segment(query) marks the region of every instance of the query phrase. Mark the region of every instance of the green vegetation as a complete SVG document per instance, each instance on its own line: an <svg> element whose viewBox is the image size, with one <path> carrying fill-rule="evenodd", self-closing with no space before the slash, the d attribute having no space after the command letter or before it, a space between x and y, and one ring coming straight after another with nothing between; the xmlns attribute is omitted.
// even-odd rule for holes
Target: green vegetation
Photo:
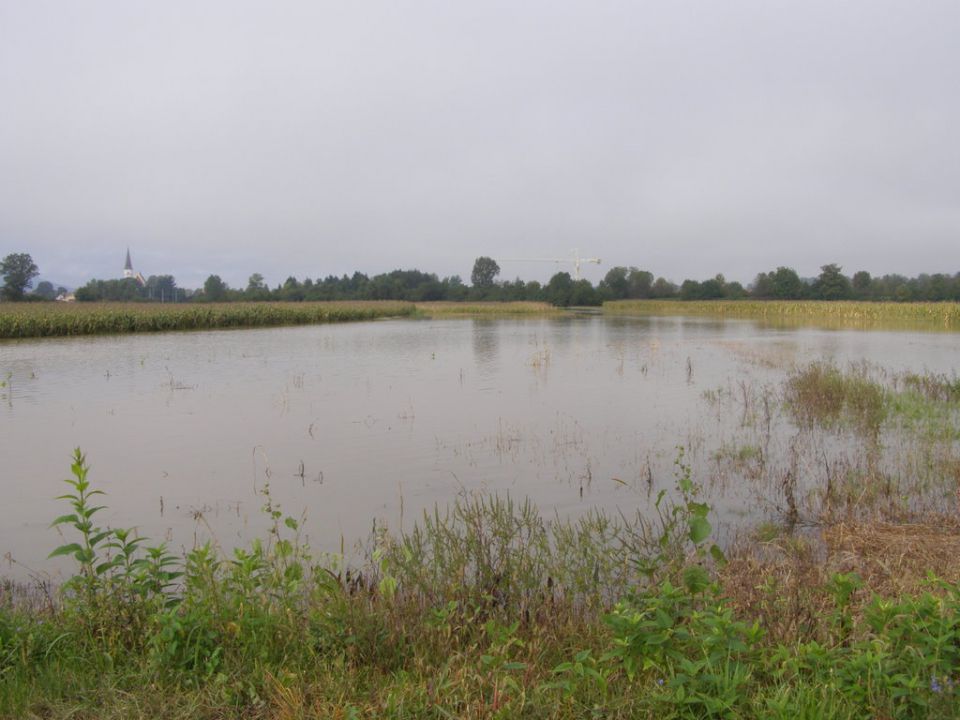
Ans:
<svg viewBox="0 0 960 720"><path fill-rule="evenodd" d="M681 452L676 461L676 489L658 496L653 521L592 514L578 521L544 520L534 506L500 497L461 498L449 509L426 514L411 532L394 536L382 530L373 537L365 564L346 570L337 556L315 556L302 539L300 522L283 514L263 488L264 508L273 525L267 536L225 555L214 544L200 544L181 558L126 529L102 528L85 457L77 449L64 496L70 511L53 522L70 533L51 555L72 556L77 569L54 601L8 583L0 587L0 715L5 717L304 718L583 718L791 718L932 717L960 712L960 587L957 583L960 527L945 521L901 527L843 524L822 530L825 554L814 552L812 540L766 530L762 548L733 547L728 558L710 542L709 512ZM882 572L898 556L897 588L891 590ZM950 579L924 580L927 569Z"/></svg>
<svg viewBox="0 0 960 720"><path fill-rule="evenodd" d="M329 303L240 303L218 304L147 304L141 303L119 304L37 303L0 306L0 338L17 338L204 329L272 326L351 321L393 316L410 316L416 311L413 304L395 302L333 302Z"/></svg>
<svg viewBox="0 0 960 720"><path fill-rule="evenodd" d="M610 313L657 315L695 315L759 319L766 322L790 324L803 323L842 327L910 327L960 330L960 303L829 302L825 301L760 301L754 300L687 302L671 300L627 300L603 303L603 311Z"/></svg>

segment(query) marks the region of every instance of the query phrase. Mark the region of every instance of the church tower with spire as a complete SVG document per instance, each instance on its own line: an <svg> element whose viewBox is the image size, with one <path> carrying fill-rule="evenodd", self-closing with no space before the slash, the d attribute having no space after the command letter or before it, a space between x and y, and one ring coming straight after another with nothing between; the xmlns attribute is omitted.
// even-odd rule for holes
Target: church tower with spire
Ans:
<svg viewBox="0 0 960 720"><path fill-rule="evenodd" d="M123 277L126 279L135 279L140 286L146 286L146 280L141 273L134 271L132 264L129 248L127 248Z"/></svg>

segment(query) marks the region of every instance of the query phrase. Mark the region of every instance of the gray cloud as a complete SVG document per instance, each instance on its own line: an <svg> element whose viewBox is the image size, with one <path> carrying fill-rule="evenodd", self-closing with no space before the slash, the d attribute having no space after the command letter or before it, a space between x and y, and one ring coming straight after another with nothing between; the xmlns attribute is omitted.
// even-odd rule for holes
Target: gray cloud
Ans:
<svg viewBox="0 0 960 720"><path fill-rule="evenodd" d="M605 260L587 274L596 281L611 264L638 265L678 280L721 273L742 281L782 263L810 276L826 261L877 272L960 271L957 240L960 233L960 96L954 86L960 59L960 4L948 2L726 0L722 2L254 2L0 1L0 252L31 251L46 276L74 283L118 274L128 244L139 270L174 273L183 286L195 286L214 271L236 286L257 270L274 284L286 278L411 267L468 277L474 256L557 256L575 248ZM546 280L555 265L503 265L504 274Z"/></svg>

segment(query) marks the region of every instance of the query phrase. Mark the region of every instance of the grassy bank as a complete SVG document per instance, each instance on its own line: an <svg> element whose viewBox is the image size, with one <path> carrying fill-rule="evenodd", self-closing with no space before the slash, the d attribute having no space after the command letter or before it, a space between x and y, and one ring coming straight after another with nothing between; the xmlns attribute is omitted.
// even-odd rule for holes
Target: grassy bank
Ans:
<svg viewBox="0 0 960 720"><path fill-rule="evenodd" d="M227 328L276 326L364 320L392 316L411 316L416 310L412 303L385 301L365 302L312 302L308 303L260 302L174 304L134 303L0 303L0 338L19 338Z"/></svg>
<svg viewBox="0 0 960 720"><path fill-rule="evenodd" d="M848 302L804 301L757 301L753 300L721 301L625 300L604 303L603 310L607 313L657 315L695 315L758 319L775 324L814 324L835 327L889 327L902 328L915 327L955 330L960 329L960 304L948 302L940 303Z"/></svg>
<svg viewBox="0 0 960 720"><path fill-rule="evenodd" d="M960 584L960 527L953 518L914 518L910 524L838 522L803 535L769 528L722 551L711 543L710 512L680 453L673 493L658 500L654 517L591 515L578 521L544 520L534 506L495 497L460 498L451 508L425 515L411 532L393 536L383 530L370 540L365 564L345 570L337 557L316 555L302 542L300 523L282 512L264 491L264 511L274 522L267 536L229 554L208 543L179 556L128 531L97 528L97 493L78 450L63 501L67 512L54 521L65 534L55 554L73 557L77 572L61 593L9 584L0 589L0 713L3 717L84 718L697 718L948 717L960 712Z"/></svg>

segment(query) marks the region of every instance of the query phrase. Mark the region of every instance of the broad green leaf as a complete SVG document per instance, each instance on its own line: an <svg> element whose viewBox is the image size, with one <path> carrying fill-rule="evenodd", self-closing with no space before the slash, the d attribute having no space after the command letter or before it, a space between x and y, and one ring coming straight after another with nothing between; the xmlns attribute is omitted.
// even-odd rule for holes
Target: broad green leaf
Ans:
<svg viewBox="0 0 960 720"><path fill-rule="evenodd" d="M78 543L70 543L72 544L63 545L52 551L47 557L50 558L79 552L83 549Z"/></svg>
<svg viewBox="0 0 960 720"><path fill-rule="evenodd" d="M50 527L66 523L75 523L80 522L76 514L66 514L68 515L63 515L57 518L51 523Z"/></svg>
<svg viewBox="0 0 960 720"><path fill-rule="evenodd" d="M114 559L100 564L95 567L95 572L98 576L103 574L112 568L118 565L119 558Z"/></svg>
<svg viewBox="0 0 960 720"><path fill-rule="evenodd" d="M713 529L710 524L704 517L692 517L689 522L689 536L691 541L695 544L699 544L708 538Z"/></svg>

